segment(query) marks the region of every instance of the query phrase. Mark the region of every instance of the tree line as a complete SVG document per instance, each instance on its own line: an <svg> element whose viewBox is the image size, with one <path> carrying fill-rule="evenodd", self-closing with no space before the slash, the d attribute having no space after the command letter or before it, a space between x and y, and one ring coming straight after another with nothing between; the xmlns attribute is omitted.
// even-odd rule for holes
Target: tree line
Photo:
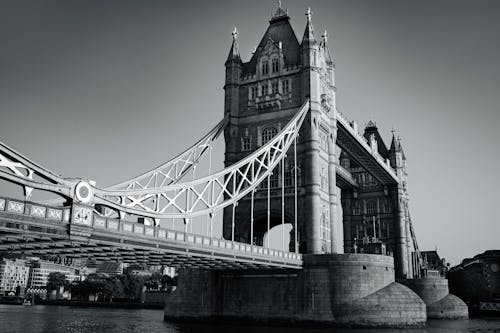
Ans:
<svg viewBox="0 0 500 333"><path fill-rule="evenodd" d="M48 275L47 291L58 290L62 287L71 292L71 298L74 300L84 300L88 301L91 297L95 301L100 301L111 302L118 299L123 300L134 301L140 299L143 290L168 290L173 286L177 286L177 277L172 277L155 272L151 276L145 277L133 274L124 274L113 276L97 273L88 275L85 280L69 282L64 273L54 272Z"/></svg>

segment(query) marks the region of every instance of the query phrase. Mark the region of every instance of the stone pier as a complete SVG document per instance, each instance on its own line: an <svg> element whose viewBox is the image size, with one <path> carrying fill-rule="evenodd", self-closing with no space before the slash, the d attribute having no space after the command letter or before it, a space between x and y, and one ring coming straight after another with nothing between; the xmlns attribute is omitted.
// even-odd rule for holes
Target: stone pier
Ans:
<svg viewBox="0 0 500 333"><path fill-rule="evenodd" d="M426 305L427 317L431 319L468 319L468 306L458 297L449 293L448 280L440 276L426 276L426 277L415 279L409 279L402 282L420 296Z"/></svg>
<svg viewBox="0 0 500 333"><path fill-rule="evenodd" d="M392 257L367 254L327 254L323 255L304 255L304 269L298 270L218 271L184 270L179 273L179 284L177 290L167 297L165 309L165 320L172 321L232 322L257 324L314 325L365 327L405 327L424 326L426 319L426 305L413 291L394 280L394 265Z"/></svg>

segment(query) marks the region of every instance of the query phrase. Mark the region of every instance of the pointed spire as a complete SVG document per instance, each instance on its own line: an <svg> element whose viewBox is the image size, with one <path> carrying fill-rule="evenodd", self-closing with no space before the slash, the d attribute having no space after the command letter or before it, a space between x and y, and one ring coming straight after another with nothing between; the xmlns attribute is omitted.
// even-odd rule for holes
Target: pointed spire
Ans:
<svg viewBox="0 0 500 333"><path fill-rule="evenodd" d="M328 37L328 33L326 29L325 29L323 34L322 37L323 45L325 45L326 47Z"/></svg>
<svg viewBox="0 0 500 333"><path fill-rule="evenodd" d="M309 24L311 24L311 20L312 12L309 6L306 11L307 22Z"/></svg>
<svg viewBox="0 0 500 333"><path fill-rule="evenodd" d="M402 151L401 145L401 141L400 137L396 137L395 131L396 130L392 129L392 137L390 149L390 152L398 152Z"/></svg>
<svg viewBox="0 0 500 333"><path fill-rule="evenodd" d="M227 63L231 61L234 61L241 62L241 59L237 45L238 31L236 27L234 27L232 34L232 44L226 62Z"/></svg>
<svg viewBox="0 0 500 333"><path fill-rule="evenodd" d="M314 38L313 28L311 20L312 12L310 8L308 7L306 11L307 22L303 37L302 44L306 43L310 43L312 44L316 43L315 36Z"/></svg>

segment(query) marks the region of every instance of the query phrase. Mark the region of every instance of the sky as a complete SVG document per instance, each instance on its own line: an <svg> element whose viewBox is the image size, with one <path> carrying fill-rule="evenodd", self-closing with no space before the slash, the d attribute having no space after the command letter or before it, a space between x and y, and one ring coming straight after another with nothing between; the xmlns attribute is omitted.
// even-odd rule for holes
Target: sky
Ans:
<svg viewBox="0 0 500 333"><path fill-rule="evenodd" d="M224 62L230 46L233 26L238 27L240 55L246 62L264 33L276 5L275 1L143 1L117 0L55 1L1 0L0 8L0 140L46 167L65 176L96 180L103 187L136 175L183 151L216 124L223 115ZM329 47L335 58L338 107L343 114L363 125L374 119L386 143L390 144L391 128L400 136L408 160L410 211L421 250L437 250L453 264L488 249L500 249L500 221L495 210L499 200L500 126L500 1L433 1L360 0L348 1L283 1L283 7L288 8L292 25L300 41L305 25L305 10L309 6L313 12L312 20L317 38L327 28ZM222 150L217 165L222 168Z"/></svg>

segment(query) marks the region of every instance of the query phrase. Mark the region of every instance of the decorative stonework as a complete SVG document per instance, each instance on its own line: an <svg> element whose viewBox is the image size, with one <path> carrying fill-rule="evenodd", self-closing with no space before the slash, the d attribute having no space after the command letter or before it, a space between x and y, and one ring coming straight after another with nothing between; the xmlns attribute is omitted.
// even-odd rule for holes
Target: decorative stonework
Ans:
<svg viewBox="0 0 500 333"><path fill-rule="evenodd" d="M80 202L84 203L88 203L92 201L94 196L93 190L91 186L86 182L83 181L79 182L75 188L75 198Z"/></svg>
<svg viewBox="0 0 500 333"><path fill-rule="evenodd" d="M328 187L329 183L328 178L327 166L325 165L323 165L321 169L320 175L320 179L321 183L320 185L322 190L324 191L328 191Z"/></svg>
<svg viewBox="0 0 500 333"><path fill-rule="evenodd" d="M321 97L321 106L323 111L327 113L328 113L331 111L333 104L332 98L330 94L322 94Z"/></svg>
<svg viewBox="0 0 500 333"><path fill-rule="evenodd" d="M5 208L5 199L0 199L0 210L4 210Z"/></svg>
<svg viewBox="0 0 500 333"><path fill-rule="evenodd" d="M80 206L73 206L72 222L76 224L86 225L87 226L91 226L92 224L92 217L93 213L91 208L90 207Z"/></svg>

